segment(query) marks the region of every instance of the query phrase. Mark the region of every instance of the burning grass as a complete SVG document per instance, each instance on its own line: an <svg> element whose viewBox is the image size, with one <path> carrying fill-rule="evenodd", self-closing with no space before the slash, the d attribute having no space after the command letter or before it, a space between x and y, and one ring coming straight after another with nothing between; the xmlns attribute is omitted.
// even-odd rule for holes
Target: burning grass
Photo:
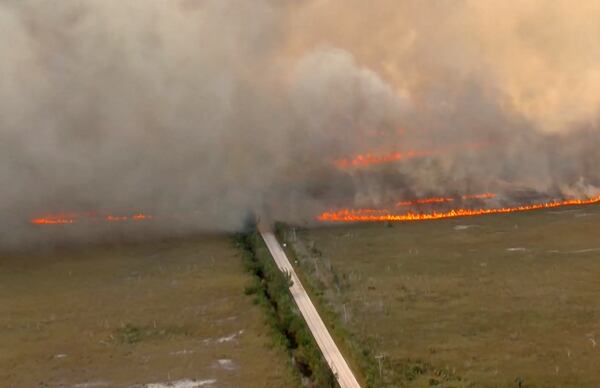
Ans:
<svg viewBox="0 0 600 388"><path fill-rule="evenodd" d="M334 163L337 168L343 170L351 168L362 168L380 164L390 163L410 159L429 156L433 154L433 151L416 151L411 150L407 151L397 151L379 155L370 153L360 154L348 159L345 158L336 160Z"/></svg>
<svg viewBox="0 0 600 388"><path fill-rule="evenodd" d="M68 213L50 214L33 218L29 222L34 225L67 225L82 222L90 222L94 223L101 222L130 222L147 221L155 218L151 215L137 212L129 214L122 214L118 215L114 214L98 214L94 212L90 212L86 213Z"/></svg>
<svg viewBox="0 0 600 388"><path fill-rule="evenodd" d="M469 220L468 228L457 218L424 223L403 223L388 227L384 224L358 224L297 231L294 235L305 248L305 265L300 265L304 275L319 279L325 286L323 295L328 306L337 313L337 321L357 340L376 368L380 359L383 385L408 386L426 386L431 383L446 386L563 386L600 387L600 348L597 344L600 334L600 309L596 300L600 289L597 277L600 267L597 234L600 223L600 205L591 205L558 212L544 210L481 217ZM306 265L316 267L310 271L305 270Z"/></svg>
<svg viewBox="0 0 600 388"><path fill-rule="evenodd" d="M472 143L458 144L430 149L412 150L385 152L369 152L358 154L349 158L342 158L334 160L333 164L340 170L357 169L367 168L382 164L393 163L413 159L430 157L441 154L452 152L459 150L479 150L487 147L491 144L487 142L474 142Z"/></svg>
<svg viewBox="0 0 600 388"><path fill-rule="evenodd" d="M512 213L572 206L590 205L600 203L600 196L584 199L573 199L559 200L508 207L494 208L481 208L477 209L461 208L440 211L422 212L411 211L404 213L393 212L388 209L372 209L368 208L358 209L345 209L326 211L317 216L317 220L324 222L383 222L387 221L396 222L436 220L450 218L479 216L486 215ZM454 198L431 198L409 202L400 202L397 206L400 204L412 205L435 204L452 202Z"/></svg>

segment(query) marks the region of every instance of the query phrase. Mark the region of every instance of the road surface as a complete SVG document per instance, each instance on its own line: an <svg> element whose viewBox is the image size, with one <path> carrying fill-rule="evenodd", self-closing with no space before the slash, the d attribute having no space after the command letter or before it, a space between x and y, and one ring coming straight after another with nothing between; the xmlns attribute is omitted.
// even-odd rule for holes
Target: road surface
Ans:
<svg viewBox="0 0 600 388"><path fill-rule="evenodd" d="M302 285L285 253L273 233L261 228L260 232L279 269L284 272L288 272L291 276L292 284L290 291L299 309L331 369L336 377L341 388L360 388L359 384L335 343L309 297Z"/></svg>

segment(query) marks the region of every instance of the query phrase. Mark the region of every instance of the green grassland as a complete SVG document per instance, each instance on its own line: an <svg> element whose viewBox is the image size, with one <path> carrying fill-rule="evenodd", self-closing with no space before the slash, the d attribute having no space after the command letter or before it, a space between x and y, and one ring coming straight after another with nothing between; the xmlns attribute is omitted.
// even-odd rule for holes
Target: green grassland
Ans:
<svg viewBox="0 0 600 388"><path fill-rule="evenodd" d="M327 319L338 335L348 336L360 351L354 353L355 362L369 369L366 373L372 386L511 387L599 387L600 380L600 206L587 206L502 215L395 224L359 224L308 229L285 232L285 239L293 249L302 275L309 278L323 309L334 313Z"/></svg>
<svg viewBox="0 0 600 388"><path fill-rule="evenodd" d="M205 386L234 387L291 387L299 385L299 378L294 372L286 350L275 343L272 330L265 321L264 313L243 290L253 282L251 275L245 271L241 251L235 248L230 237L205 236L163 242L63 248L34 253L0 253L0 385L4 387L82 386L142 386L146 384L191 379L213 383Z"/></svg>

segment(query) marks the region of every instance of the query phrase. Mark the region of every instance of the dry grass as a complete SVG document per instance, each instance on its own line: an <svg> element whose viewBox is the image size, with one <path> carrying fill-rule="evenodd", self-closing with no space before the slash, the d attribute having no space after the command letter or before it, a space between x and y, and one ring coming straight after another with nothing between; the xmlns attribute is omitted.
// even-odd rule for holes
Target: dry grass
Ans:
<svg viewBox="0 0 600 388"><path fill-rule="evenodd" d="M161 243L65 249L33 254L0 254L0 385L9 387L64 386L86 383L105 383L112 387L187 379L216 380L216 386L275 387L298 385L284 350L273 345L272 333L266 325L262 312L243 291L250 281L238 252L227 237L202 237Z"/></svg>
<svg viewBox="0 0 600 388"><path fill-rule="evenodd" d="M323 263L320 270L330 267L342 286L325 294L327 301L336 308L347 329L375 354L385 355L383 372L387 385L427 386L438 383L442 386L517 387L596 387L600 386L600 250L600 206L590 206L562 211L546 211L472 218L399 224L390 227L380 224L329 227L299 232L298 236L309 255ZM462 382L453 381L435 376L448 373L462 377ZM413 373L405 373L419 363L426 366ZM319 271L306 271L314 277Z"/></svg>

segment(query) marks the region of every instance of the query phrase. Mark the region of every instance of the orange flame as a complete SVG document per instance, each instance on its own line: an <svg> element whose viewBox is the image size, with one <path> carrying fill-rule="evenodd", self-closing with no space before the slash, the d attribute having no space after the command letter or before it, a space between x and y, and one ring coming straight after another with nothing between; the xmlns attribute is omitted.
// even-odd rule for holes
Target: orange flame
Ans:
<svg viewBox="0 0 600 388"><path fill-rule="evenodd" d="M432 154L432 151L407 151L403 152L398 151L383 155L377 155L369 153L364 154L360 154L350 159L340 159L333 161L337 168L342 169L361 167L365 167L373 165L393 162L408 159L428 156Z"/></svg>
<svg viewBox="0 0 600 388"><path fill-rule="evenodd" d="M148 220L154 218L152 217L154 216L145 214L139 213L138 214L134 214L132 217L133 220L137 221Z"/></svg>
<svg viewBox="0 0 600 388"><path fill-rule="evenodd" d="M362 168L374 165L394 162L409 159L432 156L431 155L465 149L465 148L477 150L485 148L489 146L490 142L472 142L474 143L459 144L451 145L435 149L425 150L419 150L397 151L381 155L371 153L359 154L351 158L345 158L334 160L334 165L339 169Z"/></svg>
<svg viewBox="0 0 600 388"><path fill-rule="evenodd" d="M68 214L59 214L55 215L50 215L43 217L31 219L30 223L37 225L57 225L72 224L76 222L76 216Z"/></svg>
<svg viewBox="0 0 600 388"><path fill-rule="evenodd" d="M31 219L29 223L36 225L60 225L73 224L78 222L82 219L88 219L92 221L96 221L100 220L113 223L118 222L151 220L154 217L150 215L141 213L137 213L130 216L126 215L106 215L98 218L95 212L87 212L87 213L75 214L62 214L48 215L41 217Z"/></svg>
<svg viewBox="0 0 600 388"><path fill-rule="evenodd" d="M434 212L422 213L410 212L402 214L392 213L387 210L367 209L343 209L335 211L328 211L324 212L317 217L317 220L324 222L356 222L411 221L432 220L462 217L519 212L568 206L585 205L600 203L600 196L584 199L555 200L555 201L510 207L482 209L470 209L460 208L442 212Z"/></svg>

